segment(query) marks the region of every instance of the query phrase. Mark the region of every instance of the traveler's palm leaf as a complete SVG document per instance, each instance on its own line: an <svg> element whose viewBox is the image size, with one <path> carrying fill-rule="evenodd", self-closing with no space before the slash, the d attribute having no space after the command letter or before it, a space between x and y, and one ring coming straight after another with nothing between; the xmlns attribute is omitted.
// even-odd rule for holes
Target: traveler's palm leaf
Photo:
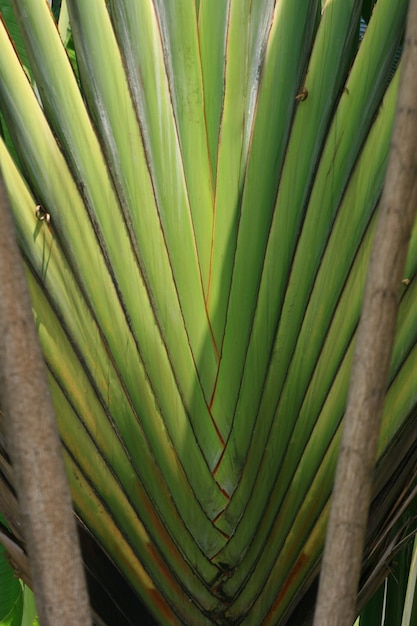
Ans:
<svg viewBox="0 0 417 626"><path fill-rule="evenodd" d="M12 0L27 48L33 87L24 72L4 25L0 25L0 104L21 168L12 162L10 141L0 143L0 161L14 212L37 327L48 369L77 514L161 624L283 623L316 573L321 551L365 275L388 153L399 77L389 78L404 28L407 0L378 0L364 38L359 45L360 2L353 0L231 0L219 3L212 0L67 0L78 73L73 69L45 1ZM412 237L392 366L379 452L380 492L401 460L392 447L411 422L416 405L417 325L416 288L417 236Z"/></svg>

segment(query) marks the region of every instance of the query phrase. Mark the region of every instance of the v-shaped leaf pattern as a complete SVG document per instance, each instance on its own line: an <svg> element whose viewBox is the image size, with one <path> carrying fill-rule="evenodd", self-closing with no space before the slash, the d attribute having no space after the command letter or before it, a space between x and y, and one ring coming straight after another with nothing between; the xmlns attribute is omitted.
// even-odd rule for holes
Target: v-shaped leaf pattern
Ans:
<svg viewBox="0 0 417 626"><path fill-rule="evenodd" d="M22 167L15 166L4 142L0 143L0 162L12 202L38 330L49 372L77 514L162 624L283 624L315 569L320 556L363 285L391 136L398 77L388 80L404 26L407 0L378 0L362 43L357 33L362 2L355 0L224 0L109 0L67 0L77 66L75 73L45 2L12 0L25 39L35 84L33 89L21 67L4 25L0 25L0 105ZM412 282L404 291L389 397L380 450L381 457L416 405L416 386L403 393L404 383L415 366L415 288ZM408 264L409 278L415 275L417 237L413 237ZM35 207L39 204L52 216L49 223L37 220Z"/></svg>

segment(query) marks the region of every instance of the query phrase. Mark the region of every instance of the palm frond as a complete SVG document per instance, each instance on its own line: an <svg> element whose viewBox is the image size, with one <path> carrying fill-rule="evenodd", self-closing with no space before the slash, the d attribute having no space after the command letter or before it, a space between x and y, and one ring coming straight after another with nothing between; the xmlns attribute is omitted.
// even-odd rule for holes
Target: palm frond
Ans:
<svg viewBox="0 0 417 626"><path fill-rule="evenodd" d="M77 517L160 624L285 624L302 609L307 616L320 560L364 282L387 161L400 71L391 72L404 29L407 0L378 0L362 40L358 34L362 3L356 0L306 1L117 0L67 0L70 39L64 14L61 22L62 38L48 6L35 0L11 1L27 50L29 79L20 47L13 47L14 30L7 32L9 2L3 0L0 30L0 110L10 135L0 143L0 163L12 204L38 331L48 369ZM382 520L388 506L401 507L413 489L405 468L415 476L415 412L417 232L412 234L382 430L363 584L378 561L395 525Z"/></svg>

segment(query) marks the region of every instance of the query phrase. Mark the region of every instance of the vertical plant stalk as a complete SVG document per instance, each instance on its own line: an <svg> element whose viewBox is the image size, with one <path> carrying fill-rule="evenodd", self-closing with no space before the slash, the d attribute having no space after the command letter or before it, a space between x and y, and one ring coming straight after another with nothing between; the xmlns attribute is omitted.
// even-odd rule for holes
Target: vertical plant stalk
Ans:
<svg viewBox="0 0 417 626"><path fill-rule="evenodd" d="M417 65L417 0L410 0L403 58L403 64L395 122L385 185L381 200L381 211L375 236L365 291L361 319L359 324L356 347L330 513L314 622L314 626L352 626L355 616L357 595L379 433L395 331L401 285L411 231L417 206L417 90L415 85Z"/></svg>
<svg viewBox="0 0 417 626"><path fill-rule="evenodd" d="M36 332L28 293L3 180L0 175L0 211L1 217L0 240L0 401L6 424L7 443L13 467L17 492L23 520L23 532L30 562L31 574L40 621L43 626L75 626L91 624L90 610L77 532L56 421L47 383L45 368Z"/></svg>

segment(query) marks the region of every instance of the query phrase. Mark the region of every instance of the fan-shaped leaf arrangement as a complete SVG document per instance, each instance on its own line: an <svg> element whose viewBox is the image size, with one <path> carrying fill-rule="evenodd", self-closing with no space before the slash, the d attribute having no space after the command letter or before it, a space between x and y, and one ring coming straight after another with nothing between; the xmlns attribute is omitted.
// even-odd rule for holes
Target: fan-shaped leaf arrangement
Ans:
<svg viewBox="0 0 417 626"><path fill-rule="evenodd" d="M0 106L12 139L0 144L0 161L14 211L38 331L48 369L77 514L161 624L283 624L314 575L320 555L366 269L388 152L399 77L389 79L404 27L407 0L378 0L362 42L358 36L361 2L350 0L223 0L88 0L66 0L76 56L71 63L47 3L34 0L12 1L28 52L31 82L27 77L3 23L0 28ZM416 405L417 237L412 238L379 452L382 489L394 443L409 424Z"/></svg>

